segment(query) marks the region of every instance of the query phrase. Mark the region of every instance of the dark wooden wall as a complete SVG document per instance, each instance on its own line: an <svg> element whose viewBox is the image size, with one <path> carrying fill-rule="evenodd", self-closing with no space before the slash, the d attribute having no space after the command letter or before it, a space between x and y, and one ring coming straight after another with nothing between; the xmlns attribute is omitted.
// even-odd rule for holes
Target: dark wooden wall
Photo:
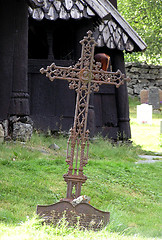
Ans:
<svg viewBox="0 0 162 240"><path fill-rule="evenodd" d="M51 64L51 60L41 60L35 59L37 60L29 60L29 74L28 72L29 80L30 107L31 117L34 122L34 128L41 129L46 131L49 129L53 131L60 131L58 130L68 131L71 126L72 126L73 122L74 113L75 107L75 91L68 89L68 82L65 80L56 80L52 82L47 78L39 72L40 68L45 67ZM62 66L67 66L72 65L72 61L62 60L55 60L55 64Z"/></svg>
<svg viewBox="0 0 162 240"><path fill-rule="evenodd" d="M117 135L118 130L119 132L118 123L118 118L116 100L115 92L115 88L114 86L110 86L106 85L108 86L100 86L100 88L99 92L94 94L94 101L95 121L95 128L96 126L95 133L101 132L103 136L108 136L111 138L116 139Z"/></svg>
<svg viewBox="0 0 162 240"><path fill-rule="evenodd" d="M75 109L75 100L76 96L75 91L69 89L67 81L61 80L56 80L52 82L39 72L40 68L51 64L51 60L29 60L29 70L28 74L29 78L30 109L30 115L34 123L34 127L38 129L46 130L50 129L54 132L59 130L64 131L68 131L73 124L74 113ZM91 136L94 134L100 133L104 136L108 136L111 138L116 139L118 134L119 129L118 122L118 114L116 98L116 90L114 86L100 86L100 91L97 93L91 95L89 112L88 127L91 132ZM65 66L69 66L73 64L73 61L65 60L55 60L56 65Z"/></svg>
<svg viewBox="0 0 162 240"><path fill-rule="evenodd" d="M114 86L101 86L99 92L94 94L94 105L96 125L96 131L101 132L103 136L107 135L109 137L116 139L116 138L123 139L129 139L131 136L129 118L129 105L128 98L127 85L126 83L118 88ZM108 54L111 60L111 71L115 72L119 69L122 73L126 74L125 73L124 52L115 49L111 50L105 47L100 48L96 47L96 53L102 52Z"/></svg>
<svg viewBox="0 0 162 240"><path fill-rule="evenodd" d="M61 21L53 23L46 21L39 23L31 20L30 28L35 28L38 32L35 37L36 45L34 52L32 50L34 47L34 42L30 40L30 33L29 36L29 55L36 59L29 59L29 67L28 71L29 77L29 83L30 105L31 116L34 122L34 127L46 130L49 128L53 131L64 130L68 131L72 125L73 121L75 106L75 99L76 95L74 91L69 90L67 82L62 80L55 80L54 82L50 82L45 76L41 75L39 71L41 67L45 67L53 62L61 66L69 66L77 62L81 54L81 46L78 42L85 36L87 31L93 26L91 21L85 26L85 22L69 21L70 22ZM91 132L91 136L100 132L103 136L107 136L114 139L117 139L119 135L123 138L123 130L126 138L130 138L129 119L128 97L126 85L119 88L121 89L116 89L115 86L100 86L100 92L91 94L88 121L88 127ZM101 52L108 54L111 58L111 67L112 71L117 71L119 68L124 74L125 72L123 53L117 50L110 50L106 48L96 48L96 53ZM40 46L42 51L42 56L39 50ZM69 27L73 29L68 31ZM67 35L69 31L71 34Z"/></svg>
<svg viewBox="0 0 162 240"><path fill-rule="evenodd" d="M0 29L1 27L0 36L0 63L1 67L0 72L0 120L2 120L7 119L12 89L12 78L13 58L13 45L14 25L14 15L12 14L12 10L14 6L14 1L10 1L10 4L6 3L6 1L1 1L0 14ZM8 14L6 14L6 7L8 10Z"/></svg>
<svg viewBox="0 0 162 240"><path fill-rule="evenodd" d="M77 62L81 55L81 46L78 42L85 36L87 31L93 26L92 22L87 23L86 19L86 26L84 22L72 21L67 22L63 21L54 22L54 23L46 21L41 22L35 22L34 20L30 20L31 33L29 35L29 57L32 57L36 59L29 59L29 67L28 71L29 77L29 84L30 104L31 118L33 119L35 127L46 130L49 128L53 131L63 130L68 131L72 125L73 121L75 106L75 99L76 95L74 91L69 90L67 82L62 80L56 80L52 82L39 72L40 68L49 65L53 62L60 66L69 66ZM125 136L129 138L130 137L128 103L126 86L121 86L119 91L113 86L100 86L100 92L91 94L88 121L88 127L91 132L91 136L100 132L103 136L107 136L114 139L117 139L119 134L123 138L123 131L125 131ZM96 48L96 53L103 52L111 56L111 67L112 71L116 71L119 69L125 74L123 53L121 51L113 50L109 50L106 48ZM41 48L42 53L38 50ZM71 30L68 31L69 26Z"/></svg>
<svg viewBox="0 0 162 240"><path fill-rule="evenodd" d="M1 31L0 34L0 52L1 60L0 83L0 121L4 120L13 115L22 116L30 115L34 122L34 127L46 130L49 128L54 131L63 130L68 131L72 125L75 107L75 92L70 90L66 81L56 81L52 83L44 76L40 74L39 69L48 65L54 62L58 65L67 66L74 64L79 58L81 54L81 46L79 42L86 34L89 29L93 30L93 24L97 20L93 19L77 21L73 20L66 21L58 20L54 22L44 20L40 22L29 19L29 39L28 36L28 14L26 0L10 0L9 3L5 1L1 1L0 16ZM89 111L89 115L88 126L92 134L99 132L112 138L117 139L118 131L123 139L123 131L127 139L130 137L129 116L128 98L126 84L117 89L113 86L101 86L99 92L91 95ZM112 70L115 71L119 68L124 74L125 72L123 52L115 50L108 50L107 48L97 49L96 47L96 52L104 52L111 56ZM8 10L8 15L6 15L6 7ZM29 55L29 64L27 62ZM30 105L29 102L29 95L30 97ZM27 77L28 72L29 81Z"/></svg>
<svg viewBox="0 0 162 240"><path fill-rule="evenodd" d="M40 74L40 68L45 67L53 62L60 66L69 66L75 64L81 56L81 44L78 42L85 36L87 31L93 28L93 22L90 18L89 22L84 20L79 21L71 20L67 21L59 20L55 22L47 21L37 22L31 19L30 18L29 47L29 62L28 66L29 86L31 118L34 120L34 127L46 130L49 128L53 131L64 130L68 131L73 124L73 120L75 108L75 101L76 93L69 89L67 80L56 80L52 82L43 75ZM42 54L39 52L42 51Z"/></svg>
<svg viewBox="0 0 162 240"><path fill-rule="evenodd" d="M28 57L27 51L28 47L28 8L27 4L25 0L13 0L8 1L1 1L0 14L0 24L1 28L0 35L0 59L1 63L0 80L0 120L6 119L11 115L29 115L29 107L28 82L27 75L28 63L27 65Z"/></svg>

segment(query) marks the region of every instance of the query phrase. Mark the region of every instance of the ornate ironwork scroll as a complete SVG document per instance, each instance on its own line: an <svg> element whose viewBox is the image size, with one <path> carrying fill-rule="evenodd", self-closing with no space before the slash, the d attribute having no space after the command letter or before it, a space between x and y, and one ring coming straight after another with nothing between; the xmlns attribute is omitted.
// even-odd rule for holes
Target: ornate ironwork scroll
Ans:
<svg viewBox="0 0 162 240"><path fill-rule="evenodd" d="M73 66L67 67L63 67L57 66L53 63L45 69L43 68L39 71L43 74L45 73L48 78L52 81L56 79L61 79L69 81L69 88L75 90L77 94L76 103L74 122L73 127L70 131L70 136L67 145L67 154L66 161L69 166L67 174L64 174L64 179L67 183L67 191L66 200L71 201L75 198L79 197L81 193L81 188L82 184L86 181L87 177L83 173L83 167L87 164L88 160L89 140L89 132L87 129L87 122L89 101L90 95L92 91L99 91L99 86L102 84L110 84L114 85L118 87L122 84L129 79L123 75L119 69L117 72L112 72L102 71L100 63L95 63L94 58L94 51L97 44L94 39L91 31L88 31L87 36L80 42L82 46L82 50L81 57L77 63ZM75 190L73 194L73 189Z"/></svg>

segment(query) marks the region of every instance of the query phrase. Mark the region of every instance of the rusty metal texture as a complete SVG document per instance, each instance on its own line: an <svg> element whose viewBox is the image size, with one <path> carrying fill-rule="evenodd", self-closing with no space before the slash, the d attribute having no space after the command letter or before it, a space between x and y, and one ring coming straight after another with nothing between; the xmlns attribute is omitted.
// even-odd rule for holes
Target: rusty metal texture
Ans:
<svg viewBox="0 0 162 240"><path fill-rule="evenodd" d="M110 213L101 211L86 203L81 203L75 206L75 207L70 203L66 201L62 201L48 206L37 206L37 214L41 217L42 217L44 222L47 224L53 224L54 226L61 223L61 220L65 219L67 222L68 226L75 226L79 225L81 227L79 228L98 230L105 226L109 221L110 215Z"/></svg>
<svg viewBox="0 0 162 240"><path fill-rule="evenodd" d="M87 164L88 160L89 140L89 132L87 129L87 121L89 101L90 95L92 91L99 91L99 86L102 84L114 85L118 88L120 85L124 84L124 81L130 80L123 75L119 69L117 72L108 72L101 69L101 63L95 63L94 56L94 52L96 44L91 31L88 31L87 36L80 42L82 46L82 50L81 57L77 63L73 66L67 67L63 67L57 66L53 63L45 69L41 67L40 71L43 75L45 73L48 78L52 81L58 79L67 80L69 83L69 89L75 89L77 94L76 103L74 122L73 127L70 131L70 136L67 145L67 154L66 161L69 166L67 174L64 174L64 179L67 184L67 191L66 200L70 201L80 196L81 192L81 187L84 182L88 179L83 173L83 167Z"/></svg>

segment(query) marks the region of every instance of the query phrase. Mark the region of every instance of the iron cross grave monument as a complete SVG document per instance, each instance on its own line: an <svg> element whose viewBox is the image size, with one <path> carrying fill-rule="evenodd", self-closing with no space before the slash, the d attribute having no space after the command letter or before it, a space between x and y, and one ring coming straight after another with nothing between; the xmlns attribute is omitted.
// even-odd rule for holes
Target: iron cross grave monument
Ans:
<svg viewBox="0 0 162 240"><path fill-rule="evenodd" d="M52 81L58 79L67 80L69 83L69 88L75 90L77 94L74 121L72 129L70 131L70 136L67 145L67 154L66 161L69 166L67 174L63 175L64 179L67 184L67 190L66 197L55 204L47 206L37 206L37 214L44 218L45 221L55 224L64 216L65 216L70 225L75 225L79 220L79 225L84 228L100 229L103 226L109 222L110 213L101 211L91 206L81 194L81 188L87 179L83 172L84 167L88 161L89 139L89 132L87 129L87 122L89 101L92 91L99 91L99 86L102 84L110 84L114 85L118 88L122 84L129 79L123 75L119 69L117 72L108 72L101 69L101 63L95 63L94 56L95 46L97 45L92 35L92 31L88 31L87 36L81 41L82 49L81 57L77 63L73 66L67 67L63 67L57 66L53 63L45 69L43 68L39 71L43 74L45 73L48 78Z"/></svg>

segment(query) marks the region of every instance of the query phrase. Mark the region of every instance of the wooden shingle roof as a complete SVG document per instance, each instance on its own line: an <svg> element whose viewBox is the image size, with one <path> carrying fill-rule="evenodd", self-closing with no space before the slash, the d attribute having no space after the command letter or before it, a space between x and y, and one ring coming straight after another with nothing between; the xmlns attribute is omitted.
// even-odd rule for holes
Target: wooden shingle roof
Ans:
<svg viewBox="0 0 162 240"><path fill-rule="evenodd" d="M46 19L54 21L58 19L58 18L67 20L71 18L73 19L90 18L97 16L102 20L101 24L94 30L94 35L95 39L100 47L106 46L111 49L115 49L116 48L120 50L126 50L127 52L140 51L145 50L147 46L134 30L131 27L122 17L114 6L107 0L28 0L29 6L29 15L33 18L37 20L41 20L45 18Z"/></svg>

